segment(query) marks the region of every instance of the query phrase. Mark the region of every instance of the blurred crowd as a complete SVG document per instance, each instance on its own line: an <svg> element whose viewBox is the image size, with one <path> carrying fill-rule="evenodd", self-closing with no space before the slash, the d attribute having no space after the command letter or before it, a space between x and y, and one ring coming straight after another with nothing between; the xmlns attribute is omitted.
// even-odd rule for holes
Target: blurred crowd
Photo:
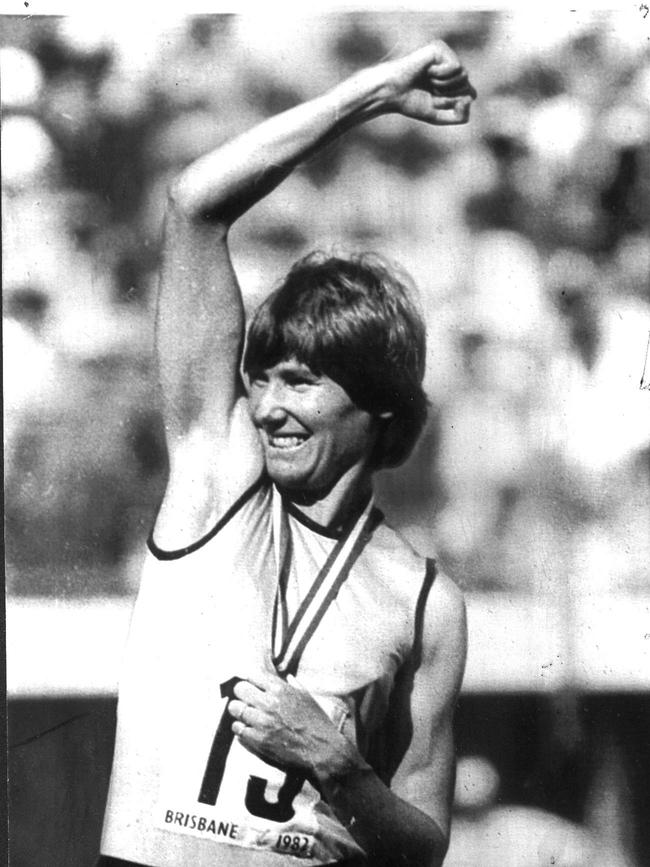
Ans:
<svg viewBox="0 0 650 867"><path fill-rule="evenodd" d="M458 51L480 93L469 125L456 129L431 128L387 116L354 131L307 164L235 226L232 253L248 305L253 306L298 256L312 248L373 249L401 263L413 275L429 328L427 387L431 402L430 425L407 467L380 478L380 497L392 520L468 589L563 597L583 591L645 593L650 589L650 359L644 367L650 332L650 61L647 22L633 9L623 12L349 13L299 19L278 13L185 18L143 17L5 18L0 38L7 558L10 595L78 596L134 593L140 556L164 483L166 465L151 349L163 206L169 179L193 158L267 116L318 93L358 67L416 47L431 35L443 37Z"/></svg>

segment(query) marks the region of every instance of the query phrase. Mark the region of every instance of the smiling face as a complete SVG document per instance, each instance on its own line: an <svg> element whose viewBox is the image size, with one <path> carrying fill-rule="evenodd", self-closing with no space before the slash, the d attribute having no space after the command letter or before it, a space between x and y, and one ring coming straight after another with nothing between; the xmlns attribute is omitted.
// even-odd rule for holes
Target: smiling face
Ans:
<svg viewBox="0 0 650 867"><path fill-rule="evenodd" d="M353 476L364 471L378 435L378 422L371 414L359 408L340 385L326 375L316 374L307 366L291 358L251 375L249 399L252 418L260 434L268 473L275 483L289 491L315 494L326 493L348 472Z"/></svg>

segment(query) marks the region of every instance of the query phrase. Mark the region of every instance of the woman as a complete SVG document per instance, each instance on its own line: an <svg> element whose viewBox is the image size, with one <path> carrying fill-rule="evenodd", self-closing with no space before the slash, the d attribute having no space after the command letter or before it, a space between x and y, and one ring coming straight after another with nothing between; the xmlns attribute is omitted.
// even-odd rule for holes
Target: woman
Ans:
<svg viewBox="0 0 650 867"><path fill-rule="evenodd" d="M307 864L440 865L447 847L453 774L452 714L465 662L465 609L458 589L387 526L371 500L373 471L404 461L424 424L424 329L402 279L373 256L341 258L315 254L298 263L254 316L243 357L244 322L242 300L228 252L228 231L236 219L274 188L305 158L352 126L391 112L434 124L465 123L475 94L455 54L439 40L403 58L360 71L326 94L267 121L191 165L172 186L167 211L156 337L170 464L168 484L152 536L130 634L120 691L116 750L102 843L102 865L287 865L295 857Z"/></svg>

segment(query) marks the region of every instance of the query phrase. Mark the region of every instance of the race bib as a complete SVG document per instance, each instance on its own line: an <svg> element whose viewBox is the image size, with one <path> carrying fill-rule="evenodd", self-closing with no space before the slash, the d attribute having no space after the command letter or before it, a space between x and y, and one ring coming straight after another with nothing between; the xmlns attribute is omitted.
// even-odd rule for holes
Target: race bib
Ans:
<svg viewBox="0 0 650 867"><path fill-rule="evenodd" d="M198 732L197 717L186 715L182 725L172 728L184 732L183 743L172 747L175 738L167 737L167 756L161 763L160 787L153 822L156 827L167 832L201 838L216 843L287 853L297 857L313 856L318 824L313 810L320 797L304 776L270 766L244 748L232 734L232 719L227 709L237 678L221 684L221 715L211 730L205 725ZM188 733L188 722L194 719L194 731Z"/></svg>

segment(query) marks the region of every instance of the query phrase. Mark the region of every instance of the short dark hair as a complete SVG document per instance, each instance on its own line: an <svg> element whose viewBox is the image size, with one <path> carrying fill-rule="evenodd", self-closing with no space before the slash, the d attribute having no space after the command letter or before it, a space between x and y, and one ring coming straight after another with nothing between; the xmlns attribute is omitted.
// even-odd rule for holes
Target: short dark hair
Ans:
<svg viewBox="0 0 650 867"><path fill-rule="evenodd" d="M271 367L284 359L295 358L317 372L328 376L344 389L357 406L374 415L390 411L392 417L386 421L371 459L374 469L398 466L408 457L426 421L427 400L422 387L426 350L425 325L411 297L412 282L406 274L377 255L366 253L343 257L314 252L296 262L280 285L258 308L249 327L243 365L246 374Z"/></svg>

